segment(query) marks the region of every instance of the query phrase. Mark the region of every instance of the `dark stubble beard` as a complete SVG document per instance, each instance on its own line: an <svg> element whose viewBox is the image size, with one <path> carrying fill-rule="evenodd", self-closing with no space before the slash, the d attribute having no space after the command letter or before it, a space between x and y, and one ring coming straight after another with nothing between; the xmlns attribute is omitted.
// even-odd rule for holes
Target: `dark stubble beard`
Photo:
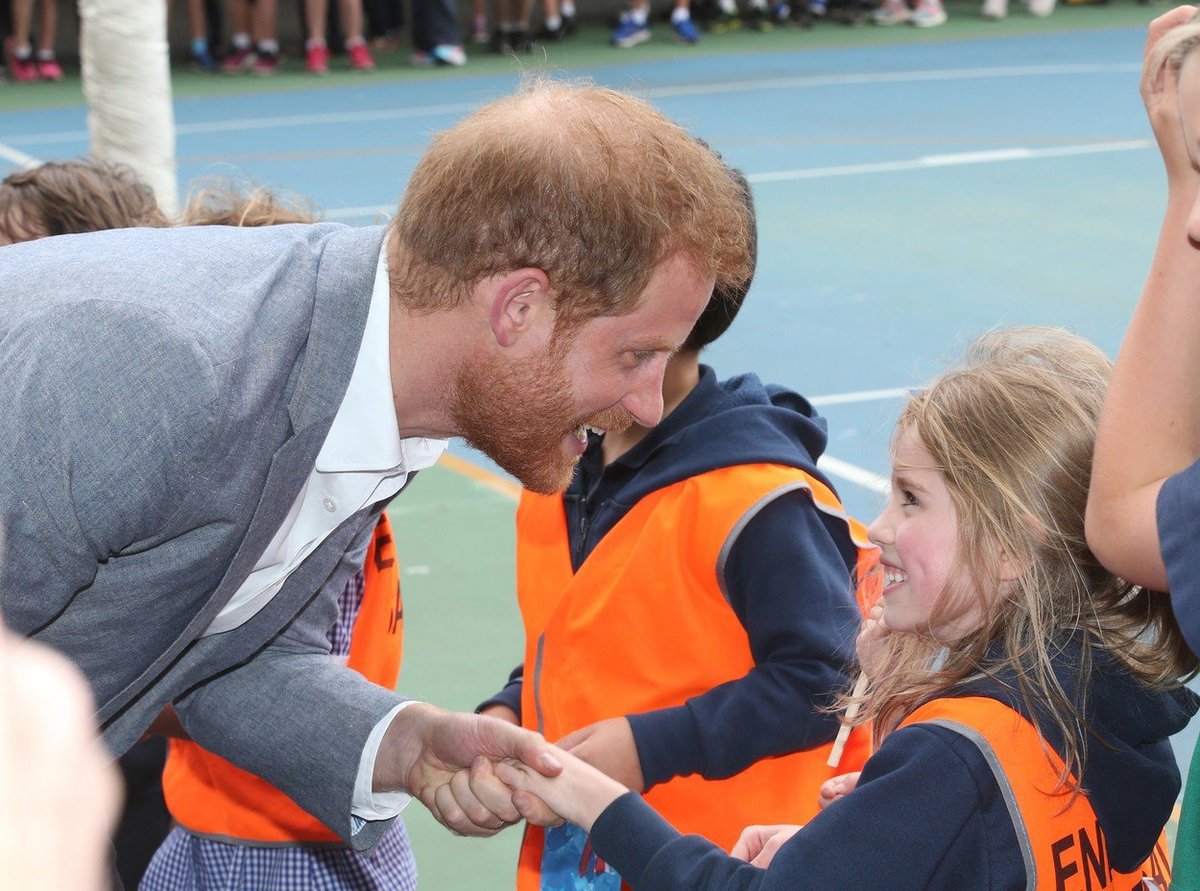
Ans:
<svg viewBox="0 0 1200 891"><path fill-rule="evenodd" d="M484 453L528 489L543 495L564 491L572 479L577 461L562 448L563 438L582 424L612 432L624 431L634 420L627 411L617 406L589 416L580 416L575 406L571 386L565 370L566 337L554 337L546 353L535 360L511 361L495 355L464 364L457 376L450 397L450 410L456 427L468 444Z"/></svg>

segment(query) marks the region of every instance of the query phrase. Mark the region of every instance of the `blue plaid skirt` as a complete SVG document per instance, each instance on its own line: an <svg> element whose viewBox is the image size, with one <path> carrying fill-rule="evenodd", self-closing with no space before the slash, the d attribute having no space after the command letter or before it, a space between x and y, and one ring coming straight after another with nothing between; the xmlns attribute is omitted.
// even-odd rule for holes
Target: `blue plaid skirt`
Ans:
<svg viewBox="0 0 1200 891"><path fill-rule="evenodd" d="M417 891L416 866L403 822L399 817L368 858L345 847L274 846L270 847L230 844L199 837L177 826L155 854L139 886L139 891L381 891Z"/></svg>

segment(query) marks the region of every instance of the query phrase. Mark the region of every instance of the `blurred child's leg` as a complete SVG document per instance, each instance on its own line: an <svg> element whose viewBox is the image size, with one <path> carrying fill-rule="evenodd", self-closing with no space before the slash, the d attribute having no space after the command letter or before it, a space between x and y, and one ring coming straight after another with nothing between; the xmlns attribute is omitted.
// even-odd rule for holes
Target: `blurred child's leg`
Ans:
<svg viewBox="0 0 1200 891"><path fill-rule="evenodd" d="M648 22L649 10L649 0L635 0L629 10L623 14L619 23L611 38L612 45L618 48L631 48L649 40L651 35Z"/></svg>
<svg viewBox="0 0 1200 891"><path fill-rule="evenodd" d="M699 30L691 19L690 8L690 0L676 0L671 19L671 25L675 39L680 42L689 45L697 43L700 38Z"/></svg>
<svg viewBox="0 0 1200 891"><path fill-rule="evenodd" d="M232 50L222 63L222 71L229 73L237 73L249 70L254 63L252 37L251 12L249 0L228 0L228 12L232 31L231 40ZM189 0L190 4L196 0Z"/></svg>
<svg viewBox="0 0 1200 891"><path fill-rule="evenodd" d="M321 75L328 73L328 50L326 42L326 20L328 13L328 0L304 0L304 8L307 25L307 35L305 45L305 68L311 73Z"/></svg>
<svg viewBox="0 0 1200 891"><path fill-rule="evenodd" d="M56 59L55 48L57 21L57 3L53 0L42 0L40 7L40 22L38 47L36 55L36 67L39 78L43 80L60 81L64 75Z"/></svg>
<svg viewBox="0 0 1200 891"><path fill-rule="evenodd" d="M36 81L38 77L30 40L33 0L13 0L11 9L13 32L4 42L5 55L11 76L18 82L29 82Z"/></svg>
<svg viewBox="0 0 1200 891"><path fill-rule="evenodd" d="M278 17L277 0L254 0L251 28L255 49L252 73L259 75L270 75L276 73L279 67L280 51L278 39Z"/></svg>
<svg viewBox="0 0 1200 891"><path fill-rule="evenodd" d="M345 45L352 70L365 72L375 69L375 64L363 33L363 12L361 0L339 0L339 11L343 30L346 40Z"/></svg>

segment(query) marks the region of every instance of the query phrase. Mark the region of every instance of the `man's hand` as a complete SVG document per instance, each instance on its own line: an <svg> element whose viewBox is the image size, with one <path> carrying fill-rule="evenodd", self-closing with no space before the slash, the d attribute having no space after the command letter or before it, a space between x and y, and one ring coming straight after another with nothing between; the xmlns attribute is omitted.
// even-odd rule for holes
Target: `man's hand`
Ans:
<svg viewBox="0 0 1200 891"><path fill-rule="evenodd" d="M645 785L639 758L630 722L624 716L600 721L568 734L557 742L558 746L594 766L630 790L643 792Z"/></svg>
<svg viewBox="0 0 1200 891"><path fill-rule="evenodd" d="M731 851L731 856L748 862L752 865L765 869L769 866L780 847L803 827L798 825L775 825L771 826L750 826L745 828Z"/></svg>
<svg viewBox="0 0 1200 891"><path fill-rule="evenodd" d="M400 711L386 732L375 762L374 788L378 791L405 791L419 799L444 826L461 835L489 836L523 818L542 826L559 822L558 816L534 799L522 813L513 803L511 789L496 778L490 763L510 758L549 778L561 772L561 764L544 739L538 734L492 718L445 711L424 703L414 703Z"/></svg>

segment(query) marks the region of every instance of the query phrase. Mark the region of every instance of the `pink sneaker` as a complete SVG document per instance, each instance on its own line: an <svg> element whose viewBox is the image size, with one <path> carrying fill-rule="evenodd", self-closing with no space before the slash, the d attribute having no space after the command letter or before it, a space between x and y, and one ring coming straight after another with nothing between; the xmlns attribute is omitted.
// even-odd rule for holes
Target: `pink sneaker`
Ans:
<svg viewBox="0 0 1200 891"><path fill-rule="evenodd" d="M38 76L41 80L58 82L63 79L64 73L55 56L51 53L48 57L39 54L36 60L36 68Z"/></svg>
<svg viewBox="0 0 1200 891"><path fill-rule="evenodd" d="M347 52L352 70L366 72L374 70L375 64L370 51L365 41L360 40L347 45Z"/></svg>
<svg viewBox="0 0 1200 891"><path fill-rule="evenodd" d="M221 71L230 74L241 73L249 70L254 64L256 60L254 50L249 49L236 49L228 56L223 61L221 65Z"/></svg>
<svg viewBox="0 0 1200 891"><path fill-rule="evenodd" d="M260 50L255 53L256 58L251 69L251 73L258 76L272 76L278 72L280 64L280 58L278 54L274 53L268 53Z"/></svg>
<svg viewBox="0 0 1200 891"><path fill-rule="evenodd" d="M29 83L38 81L37 68L31 51L19 57L16 52L16 42L14 38L10 37L4 41L4 52L11 77L18 82Z"/></svg>
<svg viewBox="0 0 1200 891"><path fill-rule="evenodd" d="M305 64L306 70L310 73L320 75L327 74L329 70L328 65L328 59L329 55L327 47L323 45L317 45L306 48Z"/></svg>

